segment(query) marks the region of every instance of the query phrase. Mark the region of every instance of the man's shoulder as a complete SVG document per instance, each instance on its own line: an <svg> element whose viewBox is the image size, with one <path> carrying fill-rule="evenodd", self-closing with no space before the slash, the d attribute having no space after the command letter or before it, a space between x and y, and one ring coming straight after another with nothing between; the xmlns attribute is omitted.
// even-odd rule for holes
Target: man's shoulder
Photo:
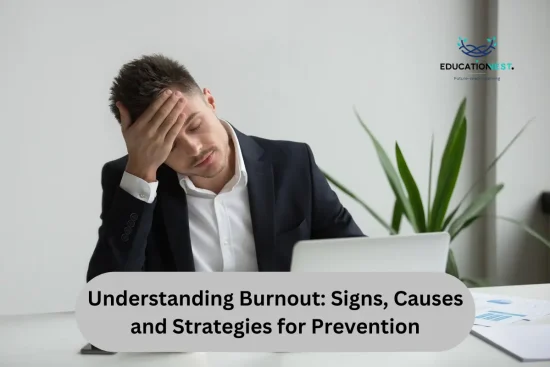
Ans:
<svg viewBox="0 0 550 367"><path fill-rule="evenodd" d="M110 160L103 164L102 171L102 176L105 180L111 178L117 180L121 179L125 171L128 160L128 155L124 155L124 156Z"/></svg>
<svg viewBox="0 0 550 367"><path fill-rule="evenodd" d="M289 184L293 187L292 190L305 190L309 182L311 182L311 175L316 167L315 159L311 148L308 143L302 141L292 140L270 139L262 137L252 136L251 137L263 151L263 160L272 164L273 172L276 181L280 187L285 187Z"/></svg>
<svg viewBox="0 0 550 367"><path fill-rule="evenodd" d="M272 158L278 161L282 161L289 160L295 162L302 159L309 160L310 146L305 142L293 140L273 139L255 136L248 136L253 140Z"/></svg>
<svg viewBox="0 0 550 367"><path fill-rule="evenodd" d="M128 160L128 156L127 154L125 155L111 160L106 162L103 167L107 167L111 169L120 169L124 170L127 164Z"/></svg>

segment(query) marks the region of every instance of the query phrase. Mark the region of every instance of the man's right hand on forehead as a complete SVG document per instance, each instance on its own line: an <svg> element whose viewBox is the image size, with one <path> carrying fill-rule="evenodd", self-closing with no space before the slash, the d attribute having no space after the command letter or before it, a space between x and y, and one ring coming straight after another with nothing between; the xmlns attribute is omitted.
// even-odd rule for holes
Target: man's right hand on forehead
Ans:
<svg viewBox="0 0 550 367"><path fill-rule="evenodd" d="M119 101L116 105L121 115L121 128L128 152L128 162L126 171L148 182L156 182L156 172L159 166L165 162L171 151L175 140L185 121L186 117L183 113L186 101L181 92L168 89L162 92L136 120L132 122L128 109Z"/></svg>

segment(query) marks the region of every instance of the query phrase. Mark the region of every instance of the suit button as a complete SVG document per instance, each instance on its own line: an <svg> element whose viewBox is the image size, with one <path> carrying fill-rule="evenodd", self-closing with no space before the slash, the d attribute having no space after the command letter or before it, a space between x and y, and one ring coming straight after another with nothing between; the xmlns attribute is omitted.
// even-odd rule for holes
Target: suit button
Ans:
<svg viewBox="0 0 550 367"><path fill-rule="evenodd" d="M130 216L131 220L136 221L138 217L139 216L135 213L132 213Z"/></svg>
<svg viewBox="0 0 550 367"><path fill-rule="evenodd" d="M127 224L130 228L134 227L135 223L133 220L129 220L127 223Z"/></svg>
<svg viewBox="0 0 550 367"><path fill-rule="evenodd" d="M130 234L132 230L131 228L127 227L124 228L124 233L126 234Z"/></svg>
<svg viewBox="0 0 550 367"><path fill-rule="evenodd" d="M121 237L122 241L126 242L130 239L129 238L127 234L123 234Z"/></svg>

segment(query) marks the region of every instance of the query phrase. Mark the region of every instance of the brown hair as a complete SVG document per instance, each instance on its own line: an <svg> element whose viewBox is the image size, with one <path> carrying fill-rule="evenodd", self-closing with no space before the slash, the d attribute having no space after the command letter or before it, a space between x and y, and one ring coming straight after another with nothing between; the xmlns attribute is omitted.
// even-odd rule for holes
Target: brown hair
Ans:
<svg viewBox="0 0 550 367"><path fill-rule="evenodd" d="M159 94L164 89L168 87L176 87L183 93L193 93L200 92L200 87L190 73L183 65L172 59L160 54L155 54L151 55L145 55L138 59L135 59L123 65L118 74L114 79L110 92L110 109L120 124L120 115L115 102L121 101L128 110L133 121L139 117Z"/></svg>

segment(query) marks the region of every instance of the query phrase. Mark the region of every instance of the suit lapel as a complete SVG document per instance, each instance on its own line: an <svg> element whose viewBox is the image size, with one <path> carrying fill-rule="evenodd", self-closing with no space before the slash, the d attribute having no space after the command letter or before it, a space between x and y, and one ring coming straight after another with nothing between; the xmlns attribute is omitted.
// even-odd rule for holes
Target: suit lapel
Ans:
<svg viewBox="0 0 550 367"><path fill-rule="evenodd" d="M194 261L193 256L190 237L187 200L185 192L179 184L177 174L167 166L163 165L158 169L159 183L158 198L162 213L168 239L175 263L177 271L195 271Z"/></svg>
<svg viewBox="0 0 550 367"><path fill-rule="evenodd" d="M234 129L239 141L248 176L248 192L251 218L256 251L259 271L274 271L275 267L273 262L274 234L274 193L273 168L272 163L268 156L264 151L254 140Z"/></svg>

